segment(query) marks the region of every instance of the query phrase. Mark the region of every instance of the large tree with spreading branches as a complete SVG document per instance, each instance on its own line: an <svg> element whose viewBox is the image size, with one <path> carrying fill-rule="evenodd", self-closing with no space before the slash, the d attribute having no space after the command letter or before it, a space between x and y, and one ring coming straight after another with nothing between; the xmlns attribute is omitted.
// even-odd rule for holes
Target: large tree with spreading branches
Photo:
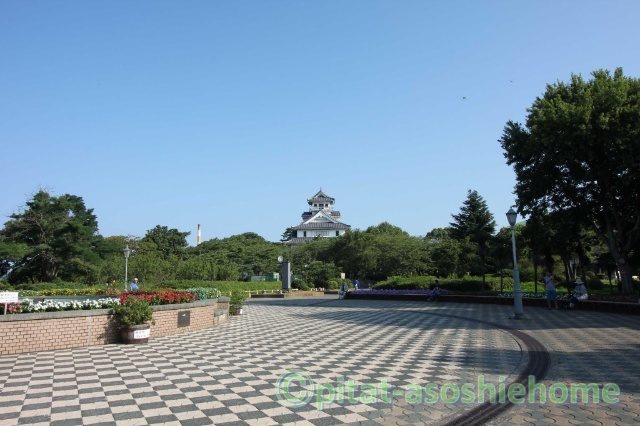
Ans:
<svg viewBox="0 0 640 426"><path fill-rule="evenodd" d="M10 215L10 219L0 233L0 262L3 266L3 273L7 273L9 283L30 282L49 282L59 278L71 280L94 273L99 259L97 248L102 238L98 233L98 223L92 209L87 209L81 197L67 194L58 197L52 196L47 192L42 190L35 194L31 200L27 202L24 211Z"/></svg>
<svg viewBox="0 0 640 426"><path fill-rule="evenodd" d="M632 286L630 260L640 245L640 80L624 76L619 67L613 74L606 70L592 72L592 79L586 80L579 75L572 75L569 83L561 82L547 85L546 92L536 99L528 111L525 125L511 121L507 123L500 141L508 164L514 167L517 183L515 189L518 211L522 215L542 215L550 211L564 211L588 224L608 247L621 273L623 292L632 293Z"/></svg>

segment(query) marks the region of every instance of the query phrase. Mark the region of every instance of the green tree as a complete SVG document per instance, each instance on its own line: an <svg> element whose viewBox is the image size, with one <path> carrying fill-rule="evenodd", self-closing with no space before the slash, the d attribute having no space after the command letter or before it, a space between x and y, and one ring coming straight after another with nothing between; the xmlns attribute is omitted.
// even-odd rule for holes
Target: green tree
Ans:
<svg viewBox="0 0 640 426"><path fill-rule="evenodd" d="M338 271L336 267L333 263L327 263L319 261L313 261L305 267L304 272L305 278L309 280L316 287L328 287L329 281L338 277Z"/></svg>
<svg viewBox="0 0 640 426"><path fill-rule="evenodd" d="M27 245L9 241L0 233L0 278L5 277L14 267L20 260L28 249Z"/></svg>
<svg viewBox="0 0 640 426"><path fill-rule="evenodd" d="M425 237L425 240L431 243L437 243L446 240L451 239L450 228L435 228L428 232Z"/></svg>
<svg viewBox="0 0 640 426"><path fill-rule="evenodd" d="M82 198L77 196L66 194L55 198L45 191L41 190L26 204L26 208L22 213L12 214L0 234L0 242L3 248L0 253L4 255L3 265L10 265L7 280L12 283L29 282L47 282L59 277L63 279L73 280L80 276L85 278L90 276L92 281L98 279L98 264L100 259L94 250L102 239L98 232L98 223L92 209L87 209Z"/></svg>
<svg viewBox="0 0 640 426"><path fill-rule="evenodd" d="M495 262L496 272L498 272L500 276L500 290L503 291L503 287L504 269L513 264L513 257L512 244L511 229L506 227L502 227L491 241L489 246L492 257Z"/></svg>
<svg viewBox="0 0 640 426"><path fill-rule="evenodd" d="M462 251L458 241L448 238L449 239L430 240L427 244L429 257L431 262L433 275L440 277L447 277L455 275L459 269L460 257Z"/></svg>
<svg viewBox="0 0 640 426"><path fill-rule="evenodd" d="M215 276L215 280L228 279L237 280L242 277L243 273L259 275L267 272L280 271L277 259L282 252L283 244L269 242L254 232L248 232L220 240L216 239L205 241L199 245L188 250L188 255L202 257L206 260L201 263L202 267L206 269L206 276Z"/></svg>
<svg viewBox="0 0 640 426"><path fill-rule="evenodd" d="M280 242L285 242L291 239L293 234L293 227L287 227L286 229L281 236Z"/></svg>
<svg viewBox="0 0 640 426"><path fill-rule="evenodd" d="M422 243L420 238L410 236L407 232L396 226L392 225L387 222L384 222L376 226L370 227L364 232L373 236L373 244L377 257L375 273L367 278L382 280L392 276L411 276L426 268L425 254L422 248Z"/></svg>
<svg viewBox="0 0 640 426"><path fill-rule="evenodd" d="M383 222L376 226L371 226L367 228L365 232L373 235L396 236L410 236L407 232L403 230L399 227L393 225L387 222Z"/></svg>
<svg viewBox="0 0 640 426"><path fill-rule="evenodd" d="M169 227L157 225L156 227L148 231L142 241L147 242L152 242L157 245L157 250L161 253L164 259L167 259L172 256L185 254L184 252L188 245L186 237L190 235L190 232L181 232L176 229L169 229Z"/></svg>
<svg viewBox="0 0 640 426"><path fill-rule="evenodd" d="M569 83L559 82L547 86L545 93L536 99L529 109L525 125L511 121L507 123L500 141L508 164L513 166L517 179L516 190L518 210L522 215L541 214L547 211L574 210L587 221L598 237L607 244L621 272L623 291L630 294L633 290L631 276L630 259L640 240L640 80L623 76L622 68L617 68L612 76L606 69L592 72L593 79L586 81L579 75L572 75Z"/></svg>
<svg viewBox="0 0 640 426"><path fill-rule="evenodd" d="M354 230L348 230L339 238L335 238L334 249L333 255L336 259L336 263L342 272L345 272L348 278L352 279L375 276L376 271L377 261L379 254L375 246L375 236L369 233L356 229Z"/></svg>
<svg viewBox="0 0 640 426"><path fill-rule="evenodd" d="M476 246L479 259L479 265L480 271L485 281L486 262L489 251L489 243L495 231L496 225L493 216L489 210L487 205L483 198L476 191L469 190L459 214L452 215L454 222L450 223L450 235L454 240L462 241L468 238L470 242Z"/></svg>
<svg viewBox="0 0 640 426"><path fill-rule="evenodd" d="M522 237L523 243L526 247L532 262L533 269L534 291L538 293L538 284L544 274L544 270L553 271L553 263L552 248L550 244L551 239L549 235L549 230L541 218L533 214L527 221L525 226L522 229ZM539 272L537 267L542 266L543 271Z"/></svg>

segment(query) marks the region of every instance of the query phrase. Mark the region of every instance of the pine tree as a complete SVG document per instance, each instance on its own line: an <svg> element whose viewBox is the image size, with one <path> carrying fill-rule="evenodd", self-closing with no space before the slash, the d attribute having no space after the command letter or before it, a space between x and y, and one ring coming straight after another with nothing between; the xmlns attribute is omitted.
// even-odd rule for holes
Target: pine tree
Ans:
<svg viewBox="0 0 640 426"><path fill-rule="evenodd" d="M459 214L452 216L455 221L450 223L450 234L452 238L461 241L467 239L473 243L477 248L481 263L481 268L484 282L485 266L485 261L488 251L488 244L495 232L496 224L492 215L484 199L474 190L469 190Z"/></svg>
<svg viewBox="0 0 640 426"><path fill-rule="evenodd" d="M99 261L94 249L101 237L98 233L98 223L92 209L87 209L81 197L67 194L57 197L51 196L48 192L41 190L26 204L26 208L22 213L12 214L4 229L0 231L0 248L5 247L2 264L10 266L10 272L5 267L4 272L8 272L8 281L12 283L29 282L49 282L57 278L72 280L76 277L78 269L91 269L90 264Z"/></svg>

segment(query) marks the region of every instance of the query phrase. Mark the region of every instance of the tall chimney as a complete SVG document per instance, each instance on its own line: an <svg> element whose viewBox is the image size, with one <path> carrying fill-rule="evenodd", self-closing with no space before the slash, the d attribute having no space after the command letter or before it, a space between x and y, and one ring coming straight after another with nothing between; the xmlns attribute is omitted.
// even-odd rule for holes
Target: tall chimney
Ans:
<svg viewBox="0 0 640 426"><path fill-rule="evenodd" d="M200 245L201 243L201 226L202 225L198 224L197 242L197 245Z"/></svg>

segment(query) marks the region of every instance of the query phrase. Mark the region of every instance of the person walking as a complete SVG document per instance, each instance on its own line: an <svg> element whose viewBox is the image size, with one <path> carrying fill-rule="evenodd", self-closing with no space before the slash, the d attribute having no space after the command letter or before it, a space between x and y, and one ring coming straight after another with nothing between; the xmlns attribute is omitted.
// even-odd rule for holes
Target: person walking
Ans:
<svg viewBox="0 0 640 426"><path fill-rule="evenodd" d="M550 271L546 271L546 275L543 279L545 283L545 287L546 297L548 304L548 309L552 310L551 301L554 301L555 309L558 310L557 294L556 287L556 282L554 277L552 276Z"/></svg>

